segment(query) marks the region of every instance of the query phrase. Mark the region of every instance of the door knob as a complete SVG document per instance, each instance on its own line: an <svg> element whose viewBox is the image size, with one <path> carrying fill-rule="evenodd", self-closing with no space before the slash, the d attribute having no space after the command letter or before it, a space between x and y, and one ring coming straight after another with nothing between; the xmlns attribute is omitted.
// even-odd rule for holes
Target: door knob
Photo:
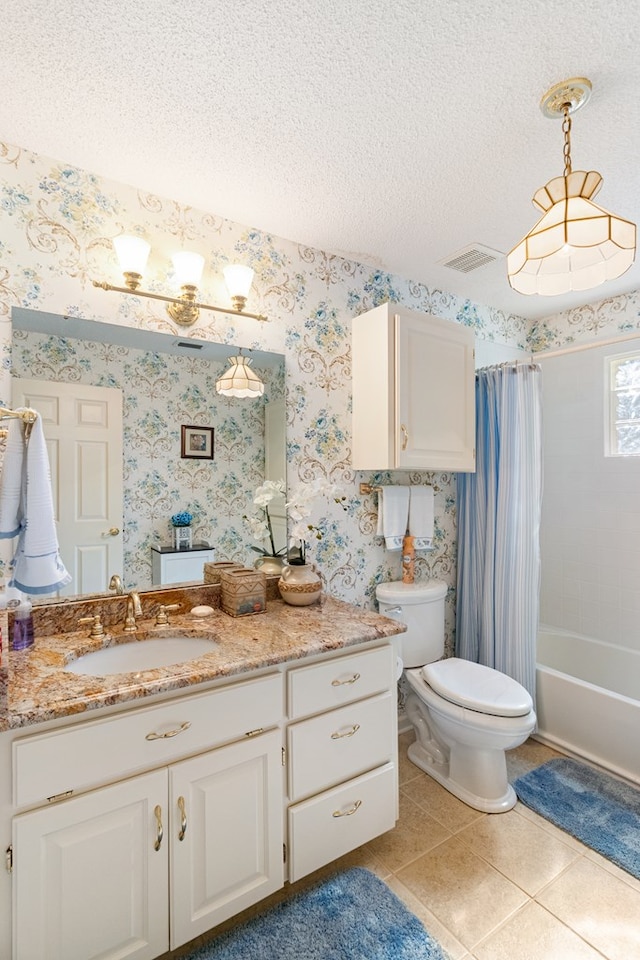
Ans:
<svg viewBox="0 0 640 960"><path fill-rule="evenodd" d="M120 530L118 527L112 527L101 535L104 537L114 537L120 534Z"/></svg>

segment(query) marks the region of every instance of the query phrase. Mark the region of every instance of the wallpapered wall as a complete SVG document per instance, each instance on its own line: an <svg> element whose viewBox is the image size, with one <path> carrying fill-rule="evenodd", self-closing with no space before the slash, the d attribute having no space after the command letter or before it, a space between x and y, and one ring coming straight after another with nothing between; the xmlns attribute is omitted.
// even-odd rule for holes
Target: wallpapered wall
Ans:
<svg viewBox="0 0 640 960"><path fill-rule="evenodd" d="M387 300L470 326L480 338L525 346L530 325L523 320L364 264L306 247L133 188L10 145L0 145L0 362L3 374L0 395L9 399L11 306L16 305L95 320L173 332L177 330L160 303L96 290L92 278L121 282L110 239L121 232L143 234L153 246L144 286L171 294L170 254L181 247L204 254L206 265L200 298L213 303L228 303L220 269L229 262L244 262L257 271L247 309L267 314L270 323L204 312L195 327L179 334L285 353L287 370L288 485L293 490L299 483L322 477L338 484L346 499L346 511L332 503L318 503L314 519L324 536L310 545L330 593L358 604L372 605L376 582L400 576L400 556L387 553L375 535L376 498L358 494L359 481L433 483L435 490L435 550L418 558L419 578L438 577L448 583L447 644L451 650L456 556L455 476L448 474L354 474L350 466L350 318ZM597 334L631 320L631 299L621 306L611 300L585 311L550 318L547 323L534 325L532 343L537 348Z"/></svg>
<svg viewBox="0 0 640 960"><path fill-rule="evenodd" d="M252 511L253 490L264 480L265 404L281 396L285 385L274 369L253 366L265 383L265 396L247 401L219 396L215 391L215 379L229 365L223 360L217 364L194 357L151 352L121 346L13 330L12 373L16 376L121 389L123 395L124 547L124 583L129 586L151 587L151 545L171 542L170 515L188 509L193 515L193 540L211 542L220 557L251 563L250 533L241 516ZM214 460L180 459L182 424L214 426Z"/></svg>

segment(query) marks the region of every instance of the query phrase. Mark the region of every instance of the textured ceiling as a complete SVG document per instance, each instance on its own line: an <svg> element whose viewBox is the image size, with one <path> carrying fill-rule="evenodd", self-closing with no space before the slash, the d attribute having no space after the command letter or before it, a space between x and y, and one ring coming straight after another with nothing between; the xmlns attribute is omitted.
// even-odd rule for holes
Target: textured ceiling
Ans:
<svg viewBox="0 0 640 960"><path fill-rule="evenodd" d="M589 76L595 88L590 103L574 117L572 140L574 169L597 169L605 180L597 202L619 215L640 223L640 14L633 0L365 0L230 0L136 0L24 0L3 6L0 69L0 139L299 242L370 263L382 269L532 318L640 287L640 265L634 265L622 278L583 294L549 298L525 297L509 289L504 259L464 276L436 263L470 244L480 243L506 253L538 218L529 200L537 188L563 171L561 124L543 118L538 106L541 95L554 83L572 76Z"/></svg>

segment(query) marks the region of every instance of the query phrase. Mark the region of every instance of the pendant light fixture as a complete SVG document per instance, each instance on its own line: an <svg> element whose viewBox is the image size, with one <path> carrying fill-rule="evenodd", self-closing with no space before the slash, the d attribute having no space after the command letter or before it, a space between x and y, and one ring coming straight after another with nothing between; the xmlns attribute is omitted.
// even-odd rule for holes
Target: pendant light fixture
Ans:
<svg viewBox="0 0 640 960"><path fill-rule="evenodd" d="M622 275L631 265L635 259L636 225L609 212L592 201L602 184L602 176L596 171L572 171L570 135L573 114L588 101L593 86L587 78L574 78L555 85L542 98L540 107L546 118L561 119L564 138L564 172L537 191L532 200L534 206L543 211L543 216L507 256L508 283L522 294L554 295L590 289Z"/></svg>
<svg viewBox="0 0 640 960"><path fill-rule="evenodd" d="M250 369L252 362L251 358L243 357L241 349L239 355L228 358L230 365L217 380L215 387L217 393L223 396L239 398L255 398L264 395L264 383L255 371Z"/></svg>

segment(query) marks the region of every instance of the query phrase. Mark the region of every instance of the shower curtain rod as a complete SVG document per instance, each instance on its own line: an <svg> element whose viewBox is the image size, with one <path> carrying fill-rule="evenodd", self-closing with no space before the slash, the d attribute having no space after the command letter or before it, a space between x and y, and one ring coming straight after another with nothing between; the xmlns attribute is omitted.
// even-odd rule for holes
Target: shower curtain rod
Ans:
<svg viewBox="0 0 640 960"><path fill-rule="evenodd" d="M607 346L634 340L640 339L640 328L634 332L616 337L592 341L581 344L573 344L569 346L555 350L537 352L531 354L534 361L555 357L598 347Z"/></svg>

